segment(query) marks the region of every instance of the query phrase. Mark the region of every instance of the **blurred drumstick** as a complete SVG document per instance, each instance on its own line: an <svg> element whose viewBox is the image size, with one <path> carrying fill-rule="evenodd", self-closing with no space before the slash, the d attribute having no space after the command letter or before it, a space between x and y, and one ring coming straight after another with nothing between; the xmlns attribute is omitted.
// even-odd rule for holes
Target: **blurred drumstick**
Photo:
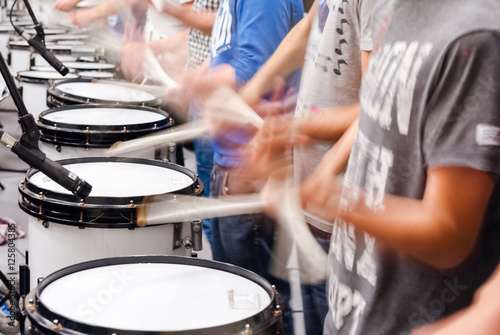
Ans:
<svg viewBox="0 0 500 335"><path fill-rule="evenodd" d="M192 140L193 139L202 136L208 132L208 127L202 122L191 122L177 127L144 137L123 142L117 142L105 152L105 156L108 157L119 156L128 153L137 151L156 146L163 145L170 143L179 143Z"/></svg>
<svg viewBox="0 0 500 335"><path fill-rule="evenodd" d="M127 153L170 143L178 143L192 140L209 132L210 125L203 121L195 121L174 128L136 139L123 142L117 142L105 152L106 157L119 156ZM264 124L264 120L245 103L234 90L225 86L221 86L208 98L206 104L210 110L210 115L206 118L226 122L230 122L234 124L245 125L251 125L260 128Z"/></svg>
<svg viewBox="0 0 500 335"><path fill-rule="evenodd" d="M172 89L179 88L180 84L173 80L164 70L161 66L156 56L155 56L150 48L146 48L144 52L144 59L145 63L144 64L145 76L149 78L157 81L162 84L165 88Z"/></svg>
<svg viewBox="0 0 500 335"><path fill-rule="evenodd" d="M154 197L154 201L150 198L143 203L138 209L137 214L137 225L140 226L168 223L184 222L206 218L220 217L264 212L265 208L265 203L260 195L244 196L234 196L223 198L215 198L197 197L185 195L163 195Z"/></svg>
<svg viewBox="0 0 500 335"><path fill-rule="evenodd" d="M305 221L304 215L301 211L301 205L299 188L293 186L293 178L289 175L283 183L283 189L277 205L278 225L275 234L276 238L273 250L274 257L272 257L269 270L273 276L287 280L287 262L292 251L293 242L295 242L297 252L300 278L302 284L317 284L323 282L327 277L327 254L318 243L311 233ZM293 175L293 169L290 170Z"/></svg>

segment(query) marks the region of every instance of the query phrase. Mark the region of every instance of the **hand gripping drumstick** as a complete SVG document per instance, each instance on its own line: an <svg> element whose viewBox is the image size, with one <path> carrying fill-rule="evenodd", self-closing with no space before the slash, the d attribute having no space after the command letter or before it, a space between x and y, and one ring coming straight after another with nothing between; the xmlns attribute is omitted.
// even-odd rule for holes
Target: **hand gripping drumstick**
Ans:
<svg viewBox="0 0 500 335"><path fill-rule="evenodd" d="M206 108L210 110L210 117L219 121L248 125L252 125L257 128L261 128L265 121L249 106L247 105L235 91L226 86L219 86L207 100L205 104ZM119 156L131 152L137 151L159 145L163 145L172 142L176 143L188 141L196 138L208 133L210 128L204 121L196 121L147 136L128 141L115 143L112 147L107 150L105 154L107 157L114 156Z"/></svg>

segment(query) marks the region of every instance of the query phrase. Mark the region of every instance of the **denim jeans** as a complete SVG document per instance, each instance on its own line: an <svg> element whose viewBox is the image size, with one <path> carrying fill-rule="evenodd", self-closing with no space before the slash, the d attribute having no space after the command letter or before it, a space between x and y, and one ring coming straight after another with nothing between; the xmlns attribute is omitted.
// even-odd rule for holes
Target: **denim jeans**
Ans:
<svg viewBox="0 0 500 335"><path fill-rule="evenodd" d="M210 197L211 179L211 174L213 167L213 161L214 153L208 136L204 137L197 138L193 141L195 156L196 157L197 171L198 176L204 185L204 192L203 197ZM208 241L212 244L212 231L211 227L212 223L212 219L203 219L203 228L204 232L207 237Z"/></svg>
<svg viewBox="0 0 500 335"><path fill-rule="evenodd" d="M269 266L272 255L274 238L275 221L271 219L263 214L250 214L227 217L215 218L212 221L212 254L214 260L232 264L254 272L264 278L272 284L276 286L277 291L281 294L285 301L284 322L285 335L293 335L293 316L289 305L290 297L290 286L288 282L277 278L269 274ZM214 168L212 172L211 192L212 196L218 196L223 195L224 181L227 173L231 173L231 169L214 164Z"/></svg>
<svg viewBox="0 0 500 335"><path fill-rule="evenodd" d="M328 307L326 287L326 282L313 285L301 285L302 298L303 304L303 311L305 327L307 335L322 335L325 318L328 311ZM330 239L328 238L316 237L316 240L328 254Z"/></svg>

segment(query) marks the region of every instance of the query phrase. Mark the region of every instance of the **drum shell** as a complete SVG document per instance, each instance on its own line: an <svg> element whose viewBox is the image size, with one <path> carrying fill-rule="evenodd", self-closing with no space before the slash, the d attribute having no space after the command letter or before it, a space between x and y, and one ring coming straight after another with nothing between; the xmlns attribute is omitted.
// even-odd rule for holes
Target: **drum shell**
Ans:
<svg viewBox="0 0 500 335"><path fill-rule="evenodd" d="M17 75L18 72L25 71L29 70L31 66L31 51L29 47L16 47L9 44L8 59L9 68L14 75Z"/></svg>
<svg viewBox="0 0 500 335"><path fill-rule="evenodd" d="M31 168L20 185L19 207L29 215L29 244L31 275L31 286L36 285L36 279L59 269L79 262L108 257L143 254L165 255L189 255L191 251L182 245L182 239L191 236L191 225L184 223L150 225L142 228L136 226L137 210L147 196L90 196L84 201L71 194L64 194L41 188L30 182L32 176L39 172ZM203 191L203 186L195 174L184 168L173 164L141 159L111 158L85 158L60 161L63 166L67 164L122 162L153 166L179 172L189 177L193 184L169 192L165 190L166 194L180 194L199 196Z"/></svg>
<svg viewBox="0 0 500 335"><path fill-rule="evenodd" d="M154 108L123 105L94 104L90 105L83 105L67 106L51 109L43 112L40 116L38 125L42 135L41 138L40 146L50 159L56 160L70 158L91 157L104 157L107 149L117 142L130 140L135 138L152 134L155 132L165 130L171 127L175 124L173 120L167 112ZM160 122L156 123L146 123L139 125L127 125L126 128L109 122L103 122L102 126L92 125L82 125L57 123L48 120L45 118L53 113L61 112L78 113L82 110L97 109L115 109L119 110L124 109L139 113L141 112L156 113L165 118ZM155 159L165 159L166 149L156 148L152 148L129 153L124 155L124 157L129 157Z"/></svg>
<svg viewBox="0 0 500 335"><path fill-rule="evenodd" d="M27 321L26 333L33 335L49 334L64 335L104 334L151 335L235 335L253 334L258 335L271 335L282 334L283 329L282 314L284 302L280 294L263 278L249 271L239 267L214 261L186 257L168 256L137 256L133 257L119 257L86 262L62 269L46 277L36 288L31 290L26 299L27 303L26 307ZM91 270L105 266L118 266L126 264L141 264L154 265L158 264L191 265L217 272L226 272L230 275L241 277L245 281L251 281L258 285L269 294L270 303L265 305L261 311L254 314L249 313L246 318L208 328L197 327L193 321L193 329L177 330L164 330L147 331L107 328L94 324L86 324L53 312L41 297L44 290L57 280L76 273L80 271ZM146 294L137 301L149 307L148 299L156 299L154 295ZM186 299L195 305L198 297L186 291ZM164 284L172 287L176 286L167 279ZM145 322L148 322L149 312L143 316ZM131 276L132 284L137 281L135 276ZM119 273L117 268L113 278ZM197 314L193 313L192 317L196 319ZM247 324L250 330L245 332ZM185 307L179 310L184 311Z"/></svg>
<svg viewBox="0 0 500 335"><path fill-rule="evenodd" d="M36 120L40 114L42 112L48 109L47 102L47 90L51 83L58 80L44 79L23 77L22 75L18 74L18 79L22 88L23 100L29 113L31 113ZM73 74L68 74L68 76L79 77Z"/></svg>
<svg viewBox="0 0 500 335"><path fill-rule="evenodd" d="M113 228L89 228L81 229L76 226L65 225L47 221L42 222L30 215L28 223L29 229L28 243L31 283L31 287L35 287L39 278L44 277L60 269L77 263L110 257L140 255L167 255L190 256L191 250L181 246L176 248L174 236L174 224L169 224L140 228L131 229L125 228L121 229ZM175 223L180 227L181 238L191 236L191 228L189 223Z"/></svg>

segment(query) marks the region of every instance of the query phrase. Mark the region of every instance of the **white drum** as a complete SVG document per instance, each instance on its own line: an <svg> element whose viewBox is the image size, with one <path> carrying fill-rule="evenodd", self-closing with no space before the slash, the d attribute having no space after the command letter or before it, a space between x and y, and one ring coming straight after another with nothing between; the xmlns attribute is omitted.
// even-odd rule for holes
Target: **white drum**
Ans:
<svg viewBox="0 0 500 335"><path fill-rule="evenodd" d="M136 212L146 196L169 194L201 195L203 186L195 174L189 170L175 164L149 160L120 158L115 159L95 158L76 159L59 161L62 165L92 185L92 193L84 200L79 199L37 170L29 170L19 189L21 194L18 205L29 214L29 259L32 288L36 284L37 278L46 276L59 269L80 262L108 257L149 254L154 255L191 255L190 245L187 241L191 238L191 225L183 223L154 225L140 228L136 225ZM201 228L201 221L193 224ZM176 206L174 201L171 206Z"/></svg>
<svg viewBox="0 0 500 335"><path fill-rule="evenodd" d="M60 270L43 280L37 288L32 290L28 296L27 316L31 324L30 334L147 334L234 335L239 334L269 335L282 334L282 297L266 280L247 270L219 262L184 257L162 256L138 256L134 257L119 257L83 263ZM139 302L146 307L142 314L137 308Z"/></svg>
<svg viewBox="0 0 500 335"><path fill-rule="evenodd" d="M68 158L91 157L103 157L107 149L117 142L129 140L163 130L173 126L174 122L167 112L157 109L147 107L118 105L106 105L96 104L94 105L80 105L66 106L45 111L39 117L38 125L42 135L40 145L41 150L51 159L56 160ZM155 159L162 159L162 150L153 148L131 153L127 156L131 157Z"/></svg>
<svg viewBox="0 0 500 335"><path fill-rule="evenodd" d="M31 64L31 49L27 41L11 41L8 45L8 62L12 75L16 76L18 72L25 71L29 71Z"/></svg>
<svg viewBox="0 0 500 335"><path fill-rule="evenodd" d="M142 89L137 84L137 89L127 82L99 80L81 79L75 79L73 80L66 80L55 83L48 89L48 106L53 107L60 107L64 105L86 104L93 103L109 103L148 106L158 106L161 100L154 95Z"/></svg>
<svg viewBox="0 0 500 335"><path fill-rule="evenodd" d="M86 34L63 34L61 35L49 35L45 37L45 39L48 43L50 41L54 42L55 41L59 43L59 42L64 41L83 41L88 40L90 36Z"/></svg>
<svg viewBox="0 0 500 335"><path fill-rule="evenodd" d="M74 61L78 58L72 54L72 46L64 45L53 44L47 46L47 49L51 51L54 55L60 62L65 62ZM31 53L31 60L32 58L31 64L35 66L50 66L48 62L37 52L32 50Z"/></svg>
<svg viewBox="0 0 500 335"><path fill-rule="evenodd" d="M116 68L116 66L112 64L107 63L93 62L65 62L64 65L69 68L72 69L80 71L114 71Z"/></svg>
<svg viewBox="0 0 500 335"><path fill-rule="evenodd" d="M18 79L20 82L23 92L23 99L27 109L34 117L36 120L41 112L48 109L47 102L47 91L51 83L58 80L78 78L78 75L70 73L65 76L60 75L57 71L52 71L45 72L39 71L23 71L18 73Z"/></svg>
<svg viewBox="0 0 500 335"><path fill-rule="evenodd" d="M111 72L101 71L80 71L78 73L81 78L92 79L113 79L115 75L115 74Z"/></svg>

